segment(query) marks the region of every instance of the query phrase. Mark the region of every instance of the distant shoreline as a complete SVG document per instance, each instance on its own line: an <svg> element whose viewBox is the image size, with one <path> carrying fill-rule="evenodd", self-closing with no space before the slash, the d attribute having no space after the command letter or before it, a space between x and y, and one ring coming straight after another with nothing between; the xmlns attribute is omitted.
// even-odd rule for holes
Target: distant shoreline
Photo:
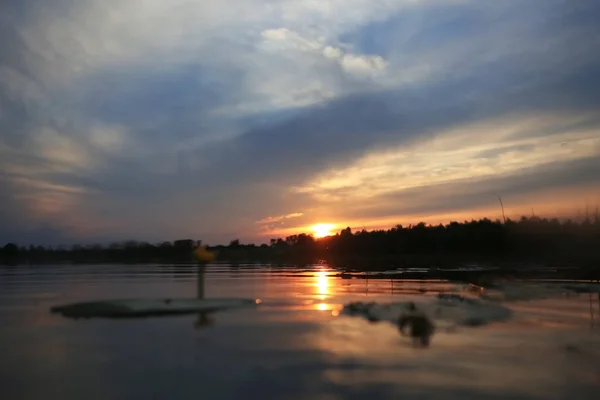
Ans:
<svg viewBox="0 0 600 400"><path fill-rule="evenodd" d="M308 265L323 261L340 271L380 271L419 268L444 275L450 274L450 269L474 263L496 267L494 274L558 274L577 275L585 279L600 275L600 217L596 215L581 221L546 219L535 216L503 221L486 219L450 223L446 225L427 225L423 223L406 226L397 225L387 230L361 231L352 232L349 227L334 235L316 239L312 235L300 234L270 240L270 244L243 244L234 239L228 245L206 246L208 250L218 253L217 261L227 261L231 263L258 263L280 265ZM20 246L11 242L0 249L0 264L45 264L60 263L87 264L194 263L193 253L203 242L195 240L183 239L155 244L133 241L114 243L108 246L95 245L63 247ZM532 264L540 267L531 269Z"/></svg>

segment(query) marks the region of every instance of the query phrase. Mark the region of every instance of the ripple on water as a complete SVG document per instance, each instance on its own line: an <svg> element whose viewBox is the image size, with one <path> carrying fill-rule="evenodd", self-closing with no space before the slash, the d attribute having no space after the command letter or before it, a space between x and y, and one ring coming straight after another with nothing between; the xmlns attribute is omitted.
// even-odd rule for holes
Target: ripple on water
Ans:
<svg viewBox="0 0 600 400"><path fill-rule="evenodd" d="M466 291L465 287L445 281L386 279L344 279L325 266L286 268L218 264L206 268L201 292L196 267L180 265L49 266L0 270L0 374L5 398L40 398L50 393L63 399L94 398L292 398L296 399L341 398L363 399L432 398L517 398L530 399L595 398L600 384L599 342L600 303L596 293L576 293L567 286L555 291L543 289L550 283L516 284L496 296L491 290ZM261 306L216 313L207 323L195 315L141 320L71 320L48 312L53 305L118 298L196 298L201 294L206 298L261 298ZM433 319L437 329L429 349L417 349L390 323L369 323L364 316L335 315L345 305L360 301L377 304L371 309L381 321L394 322L398 309L410 302ZM472 317L485 322L476 328L466 326Z"/></svg>

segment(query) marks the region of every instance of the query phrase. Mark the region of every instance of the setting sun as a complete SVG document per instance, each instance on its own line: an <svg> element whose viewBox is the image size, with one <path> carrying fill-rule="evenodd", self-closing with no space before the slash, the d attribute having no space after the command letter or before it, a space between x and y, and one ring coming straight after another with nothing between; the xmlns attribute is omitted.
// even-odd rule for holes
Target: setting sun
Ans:
<svg viewBox="0 0 600 400"><path fill-rule="evenodd" d="M313 230L315 238L322 238L328 236L332 234L330 230L335 226L332 224L317 224L311 227L312 231Z"/></svg>

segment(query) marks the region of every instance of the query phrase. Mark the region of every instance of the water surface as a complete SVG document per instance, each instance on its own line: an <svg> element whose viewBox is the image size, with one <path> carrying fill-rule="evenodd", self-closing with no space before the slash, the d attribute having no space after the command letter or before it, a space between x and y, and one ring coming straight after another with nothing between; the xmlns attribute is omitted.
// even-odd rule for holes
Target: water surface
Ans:
<svg viewBox="0 0 600 400"><path fill-rule="evenodd" d="M196 267L185 266L141 265L80 265L0 268L0 395L6 399L148 399L153 398L194 399L387 399L410 398L463 399L468 397L497 399L595 399L600 388L600 299L597 294L558 295L543 299L508 303L515 312L513 320L477 328L459 327L452 332L438 332L427 349L416 348L389 323L370 323L362 319L337 315L343 304L353 301L403 301L462 290L456 285L441 281L340 279L327 267L292 268L220 265L207 267L203 286L199 290ZM238 297L262 299L257 309L230 310L207 317L195 315L127 320L92 319L75 321L49 312L51 306L77 301L119 298L156 297L195 297L199 295L206 297Z"/></svg>

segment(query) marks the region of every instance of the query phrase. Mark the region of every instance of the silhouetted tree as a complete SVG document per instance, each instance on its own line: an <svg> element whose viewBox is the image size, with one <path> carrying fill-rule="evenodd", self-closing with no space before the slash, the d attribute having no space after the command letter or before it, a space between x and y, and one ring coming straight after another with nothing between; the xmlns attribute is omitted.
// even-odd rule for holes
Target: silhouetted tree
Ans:
<svg viewBox="0 0 600 400"><path fill-rule="evenodd" d="M214 246L210 248L219 251L219 259L235 261L254 260L284 262L291 259L302 264L319 260L368 260L361 268L371 268L377 259L384 259L395 265L410 266L420 259L432 266L435 260L509 260L532 260L544 262L569 262L592 267L600 262L600 254L597 250L600 240L600 222L597 215L577 222L572 220L545 219L538 216L523 217L518 220L494 221L485 219L434 225L419 223L407 226L397 225L387 230L362 230L353 232L349 226L334 235L319 239L304 233L271 239L268 245L243 244L237 239L231 241L228 246ZM202 242L189 239L181 239L173 242L165 242L154 244L131 240L107 245L74 245L70 247L45 248L40 246L19 247L12 242L0 249L3 262L10 260L24 262L58 262L62 261L81 262L192 262L192 251Z"/></svg>

